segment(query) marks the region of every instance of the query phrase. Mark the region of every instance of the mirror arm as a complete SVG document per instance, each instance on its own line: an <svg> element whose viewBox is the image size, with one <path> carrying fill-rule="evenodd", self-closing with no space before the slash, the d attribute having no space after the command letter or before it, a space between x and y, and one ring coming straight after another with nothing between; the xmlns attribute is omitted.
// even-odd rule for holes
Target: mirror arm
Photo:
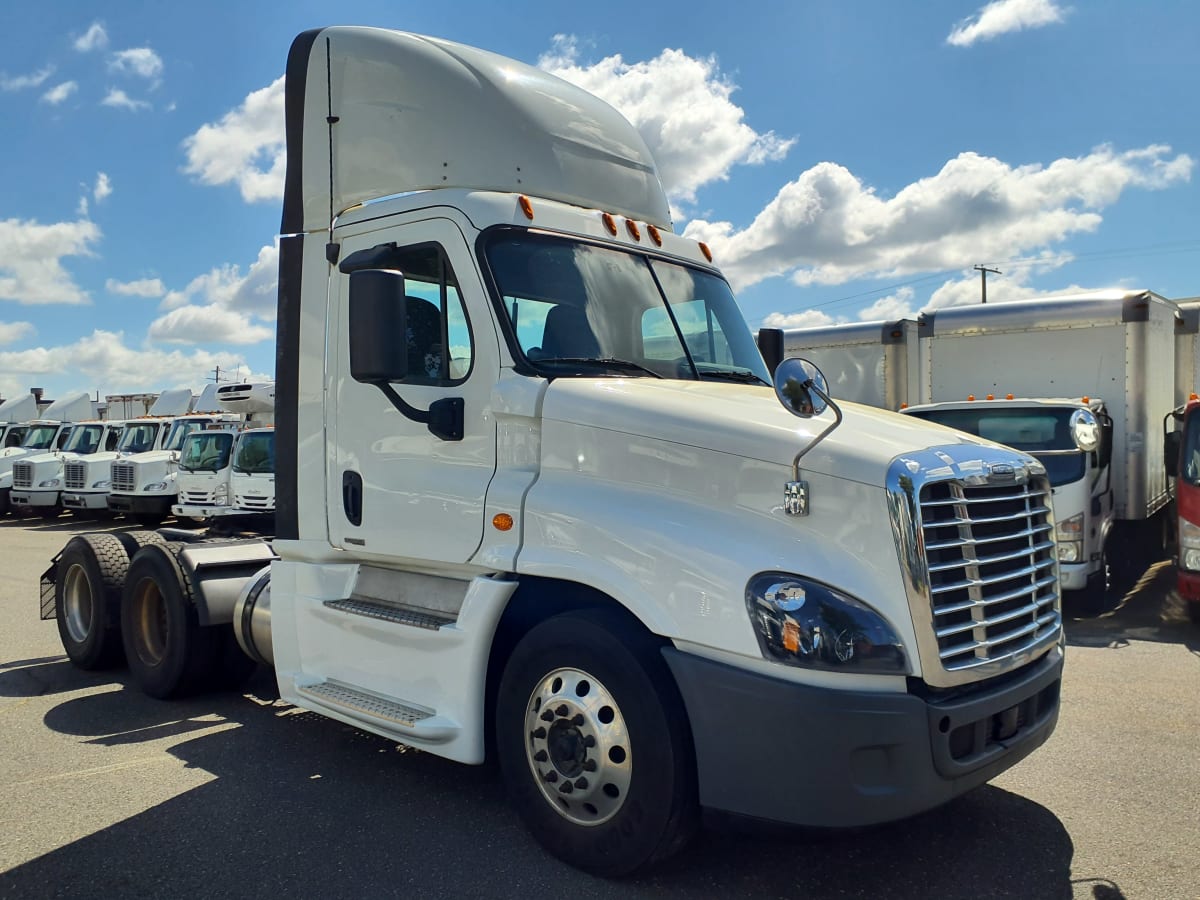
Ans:
<svg viewBox="0 0 1200 900"><path fill-rule="evenodd" d="M835 419L806 446L800 449L794 458L792 466L793 481L800 481L799 463L801 458L816 446L835 429L842 423L842 413L839 407L830 396L816 386L816 384L810 379L805 386L819 396L835 412Z"/></svg>
<svg viewBox="0 0 1200 900"><path fill-rule="evenodd" d="M389 382L379 382L376 386L382 391L396 409L409 420L427 425L428 431L443 441L462 441L464 433L465 409L462 397L443 398L433 402L427 411L420 410L407 403L395 390Z"/></svg>

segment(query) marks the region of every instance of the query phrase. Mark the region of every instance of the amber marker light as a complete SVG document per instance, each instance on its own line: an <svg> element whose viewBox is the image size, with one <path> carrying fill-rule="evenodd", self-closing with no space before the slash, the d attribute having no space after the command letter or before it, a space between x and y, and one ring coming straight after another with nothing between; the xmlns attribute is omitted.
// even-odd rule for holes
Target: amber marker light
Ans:
<svg viewBox="0 0 1200 900"><path fill-rule="evenodd" d="M1006 400L1012 400L1014 399L1014 395L1012 393L1008 393L1007 395L1006 393Z"/></svg>
<svg viewBox="0 0 1200 900"><path fill-rule="evenodd" d="M967 398L968 402L974 402L976 398L974 394L969 394Z"/></svg>
<svg viewBox="0 0 1200 900"><path fill-rule="evenodd" d="M1089 403L1090 402L1090 398L1086 395L1081 398L1081 402L1085 404Z"/></svg>
<svg viewBox="0 0 1200 900"><path fill-rule="evenodd" d="M784 622L782 633L782 642L786 650L793 653L799 651L800 639L800 629L798 623L790 619Z"/></svg>
<svg viewBox="0 0 1200 900"><path fill-rule="evenodd" d="M705 242L698 242L698 246L708 262L713 262L713 256L711 251Z"/></svg>
<svg viewBox="0 0 1200 900"><path fill-rule="evenodd" d="M1189 401L1194 401L1200 399L1200 395L1195 392L1191 392L1189 396Z"/></svg>
<svg viewBox="0 0 1200 900"><path fill-rule="evenodd" d="M526 218L532 221L534 218L534 214L532 204L528 197L524 195L519 195L519 205Z"/></svg>
<svg viewBox="0 0 1200 900"><path fill-rule="evenodd" d="M632 220L626 219L626 227L629 234L635 241L640 241L641 237L640 230L636 222Z"/></svg>
<svg viewBox="0 0 1200 900"><path fill-rule="evenodd" d="M656 246L662 246L662 239L660 231L655 225L649 224L651 225L647 225L647 232Z"/></svg>
<svg viewBox="0 0 1200 900"><path fill-rule="evenodd" d="M994 395L990 393L986 395L986 400L990 401L995 399Z"/></svg>
<svg viewBox="0 0 1200 900"><path fill-rule="evenodd" d="M900 409L904 409L908 408L908 403L904 402L900 404Z"/></svg>
<svg viewBox="0 0 1200 900"><path fill-rule="evenodd" d="M512 516L506 513L498 513L493 518L492 523L495 528L502 532L506 532L512 529L514 522Z"/></svg>
<svg viewBox="0 0 1200 900"><path fill-rule="evenodd" d="M616 236L618 232L614 217L610 213L606 212L602 214L602 220L605 227L610 233L611 235Z"/></svg>

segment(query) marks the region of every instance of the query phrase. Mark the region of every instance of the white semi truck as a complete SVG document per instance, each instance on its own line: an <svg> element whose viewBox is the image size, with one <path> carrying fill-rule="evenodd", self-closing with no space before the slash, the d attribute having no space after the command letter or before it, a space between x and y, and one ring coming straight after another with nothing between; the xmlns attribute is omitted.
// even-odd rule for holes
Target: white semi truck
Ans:
<svg viewBox="0 0 1200 900"><path fill-rule="evenodd" d="M176 517L203 520L249 511L238 506L232 486L239 452L238 447L245 431L260 424L273 423L275 387L272 382L221 385L216 399L221 408L238 416L238 421L216 423L186 436L179 452L178 493L172 512ZM243 497L249 498L248 508L257 511L271 511L274 507L273 448L270 473L242 472L237 475ZM260 460L251 459L256 469ZM269 497L269 505L260 498ZM261 433L256 428L251 434Z"/></svg>
<svg viewBox="0 0 1200 900"><path fill-rule="evenodd" d="M72 428L61 451L37 454L20 459L13 464L13 484L10 501L14 510L37 514L46 519L58 518L63 509L60 498L64 488L64 470L98 454L116 452L126 424L118 420L94 420L78 423Z"/></svg>
<svg viewBox="0 0 1200 900"><path fill-rule="evenodd" d="M107 449L67 461L63 469L63 488L60 500L62 507L81 517L108 515L108 495L111 484L111 466L116 460L161 448L164 444L171 425L176 417L188 413L193 401L191 389L183 388L161 392L154 400L147 415L128 420L122 435L115 449Z"/></svg>
<svg viewBox="0 0 1200 900"><path fill-rule="evenodd" d="M0 450L0 516L7 514L11 507L10 496L13 485L13 466L18 461L35 455L63 448L73 423L94 418L96 413L95 405L86 392L53 402L42 411L37 418L31 421L20 445Z"/></svg>
<svg viewBox="0 0 1200 900"><path fill-rule="evenodd" d="M1054 525L1044 467L1026 454L914 419L828 399L816 370L789 359L770 373L708 248L674 233L654 162L636 130L602 101L533 67L448 41L370 28L332 27L299 35L286 64L287 167L280 253L276 427L276 537L271 543L166 531L137 549L127 536L84 534L69 542L43 577L42 614L56 619L69 658L87 668L125 652L134 684L160 698L232 682L246 670L226 653L234 637L252 659L272 664L285 701L465 764L481 764L492 745L523 821L553 854L601 875L631 872L679 849L695 829L701 807L785 822L844 827L896 819L938 805L1004 771L1044 742L1057 722L1063 649Z"/></svg>
<svg viewBox="0 0 1200 900"><path fill-rule="evenodd" d="M1128 583L1163 546L1169 493L1162 451L1164 416L1185 401L1193 386L1196 353L1196 310L1181 307L1147 290L1117 290L1059 297L931 310L916 319L785 330L783 340L786 351L802 354L819 364L840 396L924 418L1030 452L1046 466L1053 487L1063 590L1085 591L1085 600L1099 602L1112 582Z"/></svg>

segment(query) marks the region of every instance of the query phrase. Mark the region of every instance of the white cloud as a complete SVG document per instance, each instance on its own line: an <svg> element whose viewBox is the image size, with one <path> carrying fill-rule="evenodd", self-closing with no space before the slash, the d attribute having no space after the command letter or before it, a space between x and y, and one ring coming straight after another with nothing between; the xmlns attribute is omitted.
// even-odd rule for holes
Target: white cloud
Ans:
<svg viewBox="0 0 1200 900"><path fill-rule="evenodd" d="M175 309L151 323L148 334L151 339L174 343L215 343L254 344L274 337L275 329L252 323L249 316L217 305L203 306L186 306Z"/></svg>
<svg viewBox="0 0 1200 900"><path fill-rule="evenodd" d="M219 122L206 124L183 141L187 159L184 171L207 185L237 184L246 202L267 201L277 202L282 196L286 164L284 124L284 78L280 77L271 85L250 94L238 108L227 113Z"/></svg>
<svg viewBox="0 0 1200 900"><path fill-rule="evenodd" d="M771 131L761 135L744 122L744 110L730 100L736 86L720 72L716 57L692 58L680 50L667 49L650 61L626 63L620 55L609 56L591 65L581 66L575 37L556 34L552 49L538 60L538 66L597 95L619 110L639 131L657 163L664 186L672 201L694 202L697 190L708 183L727 179L730 169L736 164L756 164L783 158L794 141L780 138Z"/></svg>
<svg viewBox="0 0 1200 900"><path fill-rule="evenodd" d="M160 279L141 279L128 282L121 282L109 277L105 284L106 291L112 294L148 298L155 298L162 297L166 292L166 287Z"/></svg>
<svg viewBox="0 0 1200 900"><path fill-rule="evenodd" d="M788 314L776 312L769 313L762 321L762 327L771 328L789 328L818 327L835 324L839 321L832 316L820 310L812 309Z"/></svg>
<svg viewBox="0 0 1200 900"><path fill-rule="evenodd" d="M61 264L64 257L93 255L91 248L102 236L99 228L92 221L82 220L44 225L32 220L0 219L0 245L6 249L0 257L0 300L11 300L25 305L48 304L87 304L91 302L88 294L79 287Z"/></svg>
<svg viewBox="0 0 1200 900"><path fill-rule="evenodd" d="M278 248L272 244L261 248L257 258L244 277L238 265L223 265L195 278L184 289L167 293L161 304L161 309L170 310L197 304L217 306L271 320L275 318L277 301Z"/></svg>
<svg viewBox="0 0 1200 900"><path fill-rule="evenodd" d="M74 47L78 52L85 52L106 47L108 43L108 37L106 31L100 22L94 22L83 35L75 40Z"/></svg>
<svg viewBox="0 0 1200 900"><path fill-rule="evenodd" d="M164 389L168 387L187 386L196 390L208 379L216 365L223 369L248 368L245 359L234 353L194 350L189 352L154 349L138 350L125 346L123 333L97 330L90 335L67 345L0 352L0 384L27 383L30 376L56 376L62 373L65 360L69 360L73 378L84 377L83 387L105 393ZM271 379L270 374L261 375L252 373L248 378Z"/></svg>
<svg viewBox="0 0 1200 900"><path fill-rule="evenodd" d="M113 87L101 101L102 105L127 109L131 111L136 111L149 108L150 104L146 101L133 99L122 90Z"/></svg>
<svg viewBox="0 0 1200 900"><path fill-rule="evenodd" d="M102 201L112 194L113 190L109 176L103 172L98 172L93 192L93 197L98 202Z"/></svg>
<svg viewBox="0 0 1200 900"><path fill-rule="evenodd" d="M974 15L963 20L956 25L946 39L947 44L963 47L969 46L980 40L989 40L1003 34L1062 22L1069 11L1058 6L1054 0L995 0L983 7Z"/></svg>
<svg viewBox="0 0 1200 900"><path fill-rule="evenodd" d="M1083 157L1059 159L1047 165L1011 166L997 159L966 152L946 163L938 174L907 186L887 200L842 166L824 161L783 187L749 226L738 231L732 223L694 220L683 229L686 236L707 242L737 288L788 274L796 284L836 284L866 277L895 277L921 272L963 269L980 260L1010 259L1040 250L1081 232L1093 232L1103 220L1099 212L1130 188L1161 189L1189 180L1194 161L1184 153L1172 157L1169 146L1156 145L1120 153L1105 145Z"/></svg>
<svg viewBox="0 0 1200 900"><path fill-rule="evenodd" d="M36 332L32 323L25 322L0 322L0 346L9 344L29 336Z"/></svg>
<svg viewBox="0 0 1200 900"><path fill-rule="evenodd" d="M50 66L28 75L14 76L0 75L0 89L8 92L12 92L41 86L54 72L54 67Z"/></svg>
<svg viewBox="0 0 1200 900"><path fill-rule="evenodd" d="M57 105L63 102L76 92L78 88L78 83L72 80L64 82L52 88L41 96L41 100L52 105Z"/></svg>
<svg viewBox="0 0 1200 900"><path fill-rule="evenodd" d="M161 76L164 67L162 59L150 48L134 48L115 52L109 60L109 70L120 73L134 75L152 81L156 80Z"/></svg>
<svg viewBox="0 0 1200 900"><path fill-rule="evenodd" d="M913 317L915 313L913 306L915 291L911 286L903 286L894 293L881 298L859 312L857 317L861 321L890 320Z"/></svg>

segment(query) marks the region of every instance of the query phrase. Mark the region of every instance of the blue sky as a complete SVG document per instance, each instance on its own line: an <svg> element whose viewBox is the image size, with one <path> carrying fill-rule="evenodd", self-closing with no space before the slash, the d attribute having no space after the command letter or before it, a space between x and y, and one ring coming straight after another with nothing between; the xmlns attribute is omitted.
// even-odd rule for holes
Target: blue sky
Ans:
<svg viewBox="0 0 1200 900"><path fill-rule="evenodd" d="M286 4L8 3L2 16L0 194L0 397L43 386L52 397L79 390L107 393L203 385L215 370L267 378L273 371L276 236L283 171L281 77L290 40L304 29L331 24L368 24L440 36L541 65L602 95L639 127L659 162L679 231L707 241L735 287L749 324L815 324L916 314L922 308L979 301L978 263L1001 270L987 281L990 301L1118 286L1148 288L1171 298L1200 295L1200 202L1196 162L1200 157L1200 6L1191 1L1062 3L1058 0L805 2L768 4L607 2L603 4L343 2L336 7L295 0Z"/></svg>

